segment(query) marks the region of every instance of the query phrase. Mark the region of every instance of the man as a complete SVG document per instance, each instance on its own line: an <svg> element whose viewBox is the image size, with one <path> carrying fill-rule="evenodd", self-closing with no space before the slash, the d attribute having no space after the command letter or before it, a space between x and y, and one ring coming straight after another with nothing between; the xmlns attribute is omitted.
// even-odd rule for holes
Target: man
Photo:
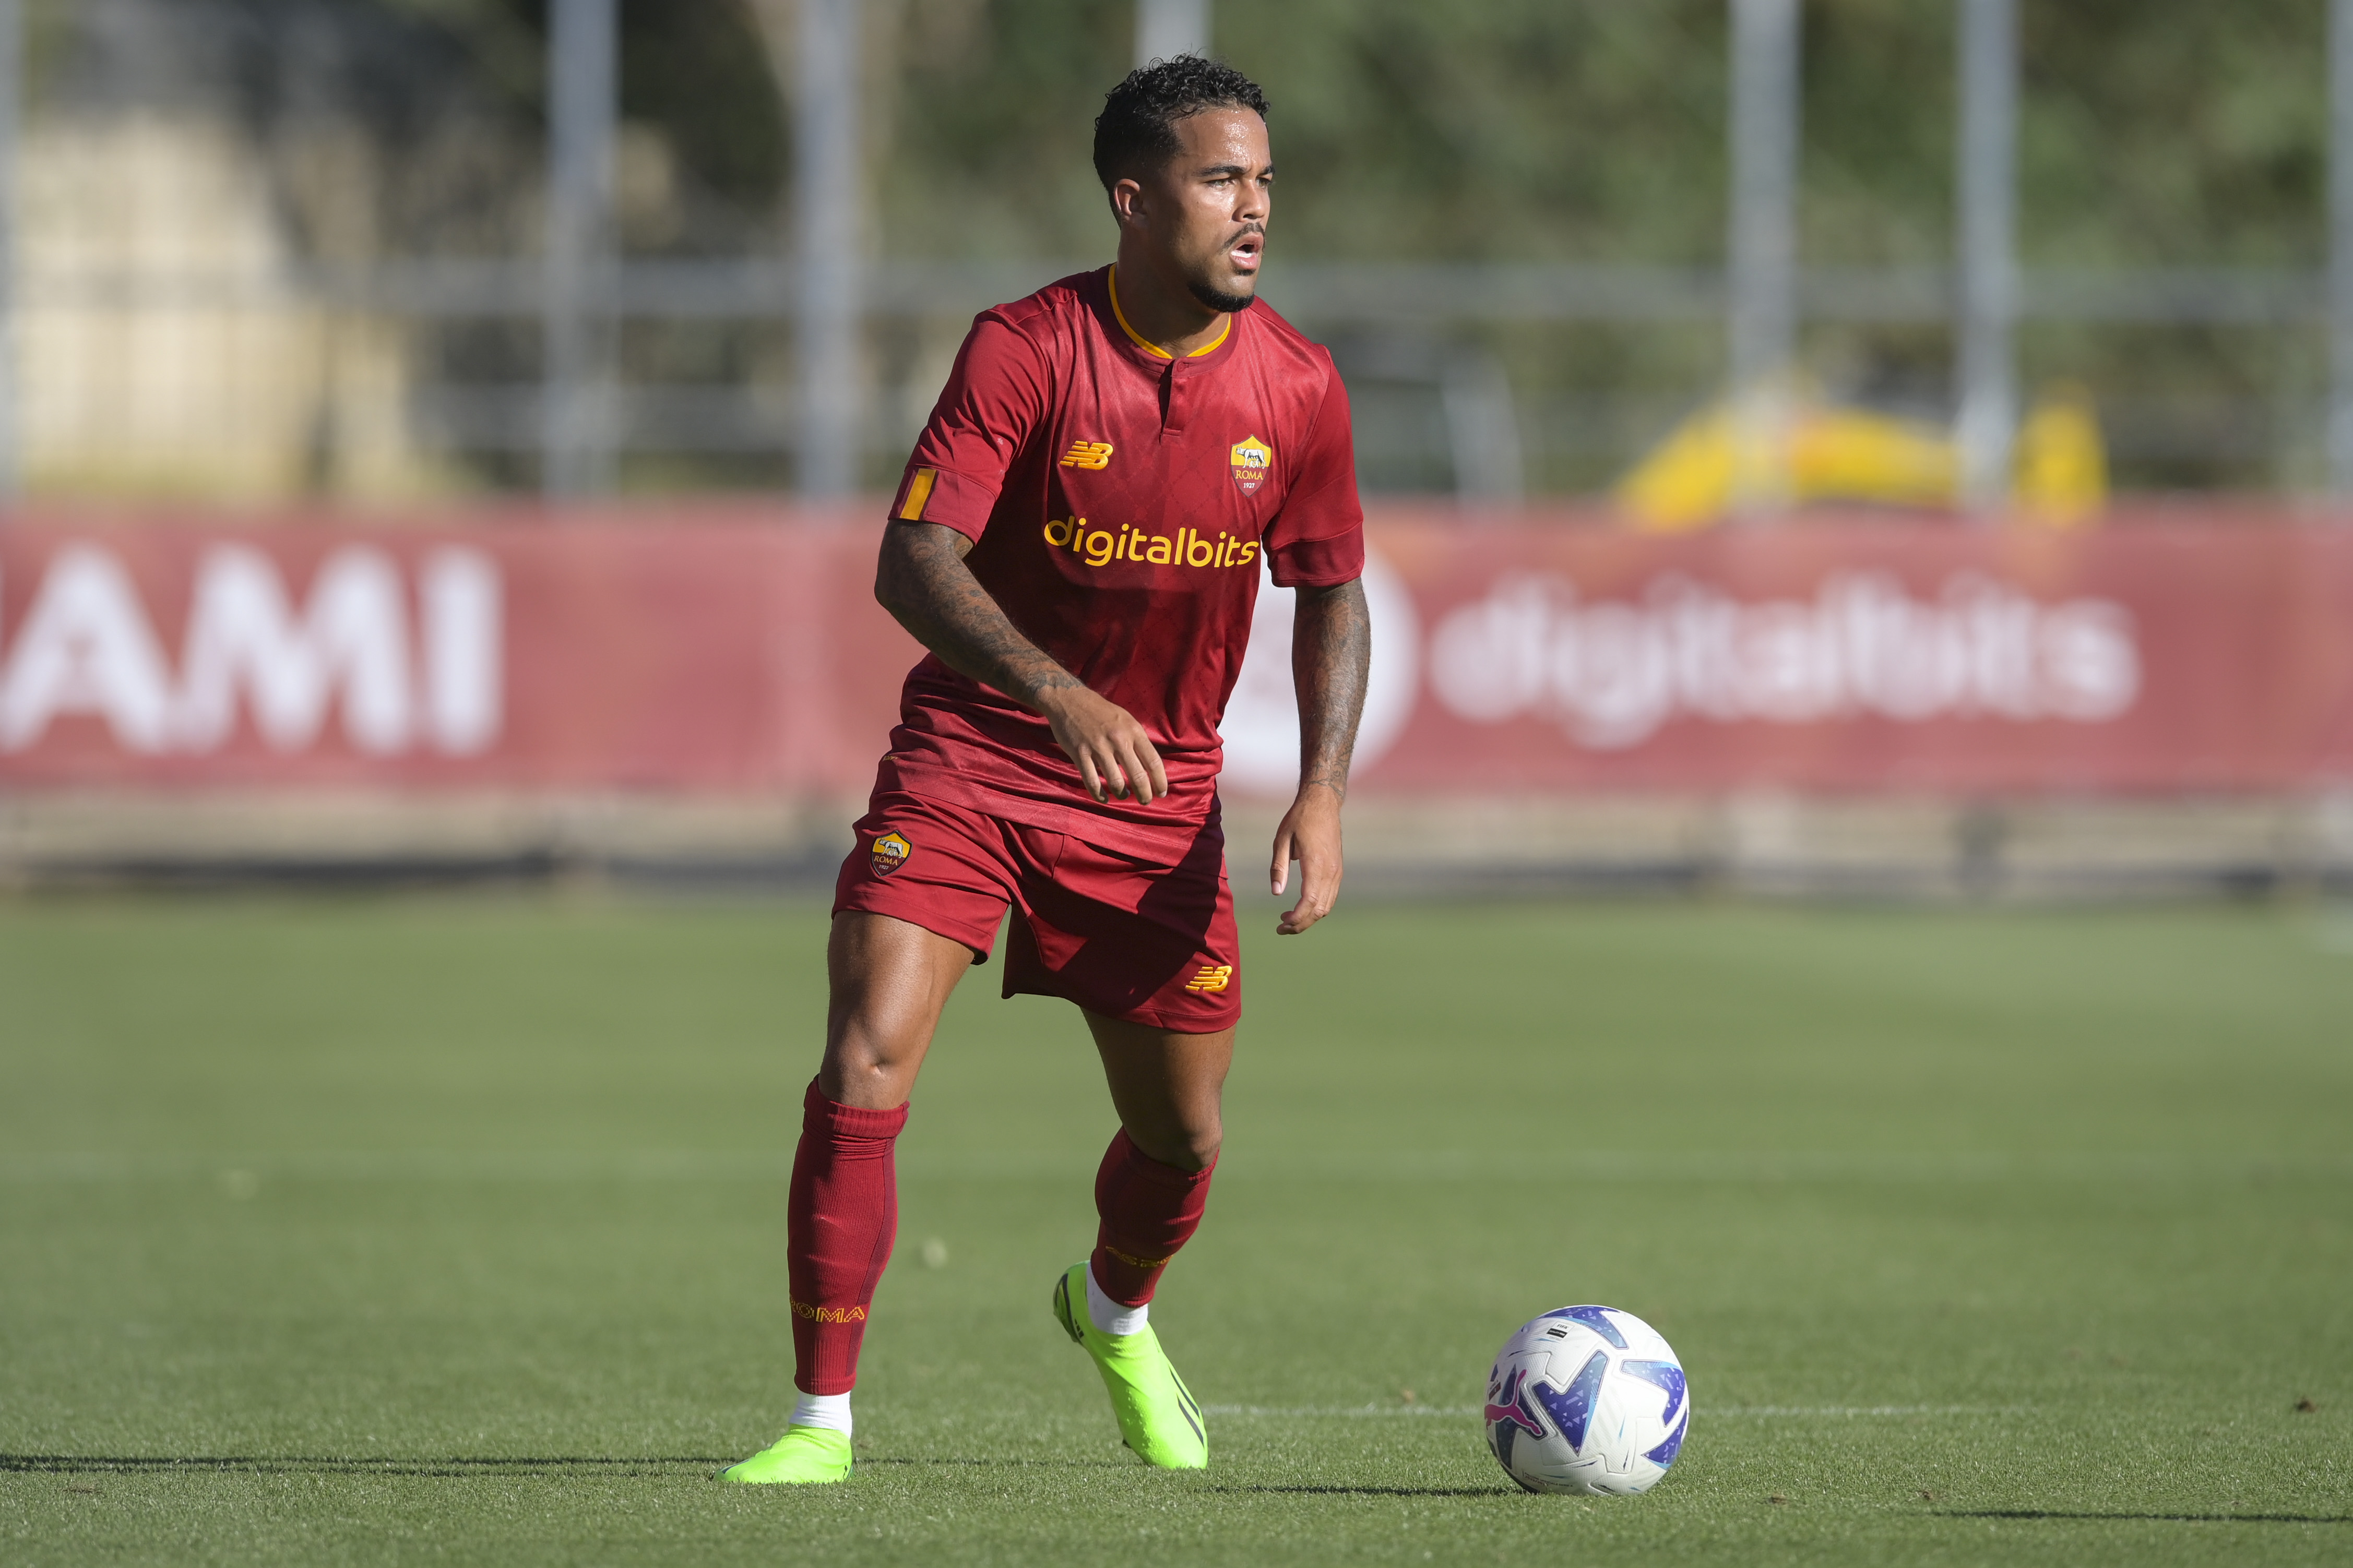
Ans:
<svg viewBox="0 0 2353 1568"><path fill-rule="evenodd" d="M1098 1247L1055 1284L1054 1316L1099 1366L1127 1447L1154 1467L1197 1468L1208 1460L1202 1413L1161 1350L1147 1316L1159 1274L1199 1223L1220 1144L1219 1104L1240 1011L1240 973L1216 786L1219 718L1242 661L1261 564L1297 593L1293 665L1303 726L1302 784L1273 839L1271 886L1280 895L1297 858L1301 891L1277 931L1303 933L1331 910L1341 877L1340 813L1370 647L1347 403L1328 355L1253 299L1274 177L1260 89L1226 66L1186 56L1138 69L1110 94L1095 129L1094 160L1120 231L1116 263L977 317L894 500L881 550L876 596L931 652L907 677L901 719L836 892L826 1056L808 1093L787 1208L789 1275L799 1402L781 1441L724 1473L744 1482L836 1482L851 1469L849 1395L869 1306L896 1230L892 1143L944 1004L965 970L987 960L1009 905L1004 992L1060 995L1083 1009L1121 1124L1097 1175Z"/></svg>

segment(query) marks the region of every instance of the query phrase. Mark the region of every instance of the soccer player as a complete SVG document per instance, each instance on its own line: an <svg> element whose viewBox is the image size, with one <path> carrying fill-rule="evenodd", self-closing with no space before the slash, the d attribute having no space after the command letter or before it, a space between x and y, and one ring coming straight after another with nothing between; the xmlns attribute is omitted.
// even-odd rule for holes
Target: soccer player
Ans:
<svg viewBox="0 0 2353 1568"><path fill-rule="evenodd" d="M1293 661L1302 723L1302 782L1273 838L1270 886L1279 896L1297 858L1300 892L1277 931L1303 933L1331 910L1341 878L1341 808L1370 646L1347 399L1328 354L1254 299L1274 178L1261 89L1232 68L1188 55L1135 70L1106 98L1092 152L1119 232L1116 262L978 316L896 493L881 546L876 596L931 652L906 678L901 719L838 883L828 954L830 1001L823 1065L807 1091L788 1203L789 1284L799 1401L781 1440L723 1474L744 1482L837 1482L851 1469L849 1400L869 1307L896 1231L892 1143L944 1002L965 969L987 961L1009 905L1002 990L1065 997L1083 1011L1120 1123L1095 1179L1099 1244L1054 1284L1053 1316L1098 1366L1125 1444L1150 1466L1191 1469L1208 1461L1203 1414L1161 1350L1147 1312L1162 1271L1200 1223L1220 1144L1220 1098L1240 1013L1241 975L1216 786L1222 709L1240 672L1261 570L1297 590Z"/></svg>

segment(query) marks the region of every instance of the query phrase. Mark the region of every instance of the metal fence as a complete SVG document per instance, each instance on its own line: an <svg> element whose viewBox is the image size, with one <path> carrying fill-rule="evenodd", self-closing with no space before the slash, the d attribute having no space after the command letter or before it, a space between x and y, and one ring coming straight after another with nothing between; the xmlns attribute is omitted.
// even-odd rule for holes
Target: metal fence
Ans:
<svg viewBox="0 0 2353 1568"><path fill-rule="evenodd" d="M692 261L624 258L613 237L620 47L617 0L549 0L546 184L540 254L458 261L298 264L272 279L264 299L251 279L194 268L172 275L0 266L0 491L15 489L20 471L18 324L46 310L261 309L290 297L312 309L412 323L509 322L536 330L540 374L502 384L418 384L411 409L422 440L454 451L510 453L550 496L595 496L613 489L619 458L641 451L790 454L793 482L806 496L839 496L876 479L929 389L903 385L892 416L868 390L870 335L879 323L965 315L1079 266L869 258L839 238L860 231L860 0L800 0L793 26L791 242L787 254ZM1805 323L1887 323L1948 329L1956 350L1950 403L1968 500L1984 508L2001 500L2019 399L2016 341L2021 322L2306 328L2328 349L2326 448L2331 488L2353 491L2353 0L2330 0L2330 264L2317 270L2068 271L2021 268L2017 257L2018 0L1957 0L1957 250L1948 268L1852 269L1800 265L1796 235L1800 112L1800 0L1729 0L1731 191L1725 264L1713 268L1287 262L1271 268L1269 297L1314 331L1386 334L1388 352L1358 356L1366 375L1428 386L1459 490L1505 497L1521 492L1519 440L1528 415L1492 358L1443 346L1469 329L1552 324L1674 324L1722 332L1724 374L1748 437L1767 449ZM737 323L777 331L793 368L781 381L679 387L625 381L615 345L633 323ZM0 0L0 258L12 254L26 1ZM1138 58L1209 44L1208 0L1135 0ZM1778 503L1768 481L1741 509L1767 516ZM1400 353L1398 341L1440 347Z"/></svg>

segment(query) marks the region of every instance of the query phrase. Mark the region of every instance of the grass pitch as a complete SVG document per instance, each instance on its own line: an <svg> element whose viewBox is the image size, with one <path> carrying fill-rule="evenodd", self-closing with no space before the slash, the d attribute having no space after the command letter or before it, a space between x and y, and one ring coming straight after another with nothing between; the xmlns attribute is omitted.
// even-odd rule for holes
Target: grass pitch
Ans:
<svg viewBox="0 0 2353 1568"><path fill-rule="evenodd" d="M1667 907L1351 907L1305 939L1276 941L1262 899L1247 913L1249 1012L1211 1218L1166 1284L1154 1321L1212 1416L1210 1470L1164 1477L1126 1459L1091 1370L1047 1314L1053 1275L1091 1244L1090 1174L1112 1124L1081 1026L1060 1004L997 1001L989 967L954 1003L902 1144L902 1232L868 1342L855 1479L835 1489L729 1489L709 1476L774 1437L792 1399L781 1228L792 1138L822 1018L820 911L406 899L397 901L38 901L0 907L0 1559L15 1564L193 1563L2347 1563L2353 1542L2353 931L2310 911L1938 914ZM1678 1465L1650 1497L1616 1502L1522 1496L1485 1455L1474 1411L1493 1348L1524 1318L1571 1300L1625 1306L1664 1331L1689 1365L1696 1421Z"/></svg>

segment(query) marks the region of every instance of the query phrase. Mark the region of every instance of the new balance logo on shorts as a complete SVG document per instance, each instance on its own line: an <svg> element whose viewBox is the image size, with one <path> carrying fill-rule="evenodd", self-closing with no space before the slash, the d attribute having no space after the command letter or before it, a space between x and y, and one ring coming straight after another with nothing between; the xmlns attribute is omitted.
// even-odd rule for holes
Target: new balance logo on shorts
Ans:
<svg viewBox="0 0 2353 1568"><path fill-rule="evenodd" d="M911 858L913 847L905 837L894 831L879 836L873 842L871 850L871 868L876 877L887 877Z"/></svg>
<svg viewBox="0 0 2353 1568"><path fill-rule="evenodd" d="M1232 981L1233 965L1204 965L1185 986L1186 991L1199 993L1216 993L1225 991Z"/></svg>

